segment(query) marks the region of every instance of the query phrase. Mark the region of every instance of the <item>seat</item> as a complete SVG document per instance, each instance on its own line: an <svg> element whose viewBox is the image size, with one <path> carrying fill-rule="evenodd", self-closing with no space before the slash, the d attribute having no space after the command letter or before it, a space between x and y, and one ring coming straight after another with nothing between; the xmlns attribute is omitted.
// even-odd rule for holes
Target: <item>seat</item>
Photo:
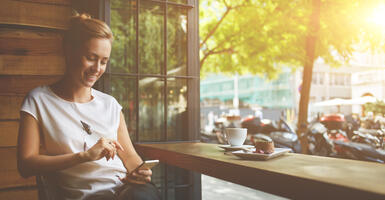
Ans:
<svg viewBox="0 0 385 200"><path fill-rule="evenodd" d="M55 192L56 190L54 185L48 183L47 177L46 177L42 175L37 175L36 177L36 181L38 189L38 196L39 200L55 200L56 192Z"/></svg>

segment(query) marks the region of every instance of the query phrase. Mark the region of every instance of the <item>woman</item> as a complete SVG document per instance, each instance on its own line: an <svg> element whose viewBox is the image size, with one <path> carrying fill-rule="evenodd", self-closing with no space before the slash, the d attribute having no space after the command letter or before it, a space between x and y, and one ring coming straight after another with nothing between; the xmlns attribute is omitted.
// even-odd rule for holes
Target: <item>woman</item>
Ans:
<svg viewBox="0 0 385 200"><path fill-rule="evenodd" d="M134 149L129 137L121 107L113 97L93 89L94 84L104 73L110 55L113 38L112 32L104 22L91 18L85 14L71 17L69 28L64 35L64 49L66 60L66 72L61 80L51 85L38 87L29 92L25 99L21 108L18 144L18 167L20 174L24 177L41 174L47 178L49 183L56 185L57 199L128 199L139 191L145 191L150 199L158 199L158 194L155 188L150 184L152 170L133 170L143 162Z"/></svg>

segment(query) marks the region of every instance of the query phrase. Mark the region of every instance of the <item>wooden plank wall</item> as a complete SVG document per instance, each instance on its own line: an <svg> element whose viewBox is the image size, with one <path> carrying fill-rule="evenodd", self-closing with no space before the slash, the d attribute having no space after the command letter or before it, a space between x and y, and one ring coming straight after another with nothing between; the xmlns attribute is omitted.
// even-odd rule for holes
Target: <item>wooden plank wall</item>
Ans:
<svg viewBox="0 0 385 200"><path fill-rule="evenodd" d="M61 75L65 72L64 60L61 41L62 41L62 31L67 25L68 18L72 13L71 0L0 0L0 109L0 199L38 199L35 180L35 177L24 179L18 174L16 166L16 154L19 114L19 109L24 97L28 91L39 85L49 84L59 79Z"/></svg>

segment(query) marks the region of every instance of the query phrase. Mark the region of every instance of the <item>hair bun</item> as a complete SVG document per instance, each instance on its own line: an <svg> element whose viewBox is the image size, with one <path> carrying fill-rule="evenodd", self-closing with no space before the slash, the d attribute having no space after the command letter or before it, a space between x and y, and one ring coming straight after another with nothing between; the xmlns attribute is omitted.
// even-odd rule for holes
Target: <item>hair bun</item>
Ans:
<svg viewBox="0 0 385 200"><path fill-rule="evenodd" d="M78 14L78 17L82 19L91 19L91 16L89 14L85 13L80 13L82 14Z"/></svg>
<svg viewBox="0 0 385 200"><path fill-rule="evenodd" d="M76 46L92 38L105 38L113 42L113 36L112 32L106 23L102 21L97 19L93 19L90 14L84 13L80 14L73 10L73 15L69 21L68 28L65 33L63 41L67 44L71 44L72 46Z"/></svg>
<svg viewBox="0 0 385 200"><path fill-rule="evenodd" d="M74 21L92 19L91 15L90 15L86 13L80 13L80 14L76 12L75 11L73 15L70 19L70 21Z"/></svg>

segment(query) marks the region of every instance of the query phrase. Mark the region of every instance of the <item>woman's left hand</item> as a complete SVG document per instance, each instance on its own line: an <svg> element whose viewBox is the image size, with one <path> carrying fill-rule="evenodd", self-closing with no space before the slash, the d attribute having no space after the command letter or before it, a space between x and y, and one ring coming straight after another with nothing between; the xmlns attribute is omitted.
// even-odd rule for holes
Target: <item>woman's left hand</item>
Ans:
<svg viewBox="0 0 385 200"><path fill-rule="evenodd" d="M136 170L131 173L127 173L125 178L121 179L122 182L127 183L144 184L145 184L151 181L152 170L150 169L139 169L141 170Z"/></svg>

